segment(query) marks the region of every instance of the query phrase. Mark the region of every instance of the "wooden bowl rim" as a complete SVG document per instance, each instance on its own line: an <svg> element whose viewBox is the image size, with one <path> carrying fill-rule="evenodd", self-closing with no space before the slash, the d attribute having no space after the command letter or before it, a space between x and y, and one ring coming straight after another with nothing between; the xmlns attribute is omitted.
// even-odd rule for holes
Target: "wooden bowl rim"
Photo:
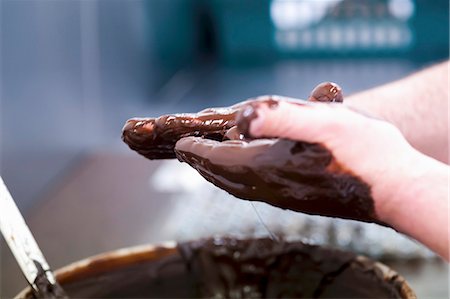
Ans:
<svg viewBox="0 0 450 299"><path fill-rule="evenodd" d="M151 244L128 247L109 251L88 257L65 266L55 271L55 275L58 281L62 284L73 282L79 279L110 271L126 265L128 266L145 261L157 260L162 258L179 254L177 247L177 242L171 241L157 244ZM417 299L417 297L407 281L398 273L382 263L361 255L357 255L355 261L366 264L368 263L372 265L383 273L384 281L387 283L401 285L400 292L403 299ZM31 292L31 288L27 287L14 297L14 299L28 298L26 297ZM318 245L319 248L324 249L342 251L346 251Z"/></svg>

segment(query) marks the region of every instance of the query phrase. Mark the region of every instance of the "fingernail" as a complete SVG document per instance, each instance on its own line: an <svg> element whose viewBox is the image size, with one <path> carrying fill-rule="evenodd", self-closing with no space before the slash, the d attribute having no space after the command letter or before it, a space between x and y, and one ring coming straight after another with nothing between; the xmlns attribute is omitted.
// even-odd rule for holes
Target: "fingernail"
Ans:
<svg viewBox="0 0 450 299"><path fill-rule="evenodd" d="M133 129L137 121L138 120L132 119L131 119L127 120L127 121L122 129L122 133L123 131L124 133L129 131Z"/></svg>
<svg viewBox="0 0 450 299"><path fill-rule="evenodd" d="M308 100L314 102L339 102L337 103L343 102L343 96L342 89L338 84L331 82L323 82L316 86L311 93L311 94Z"/></svg>

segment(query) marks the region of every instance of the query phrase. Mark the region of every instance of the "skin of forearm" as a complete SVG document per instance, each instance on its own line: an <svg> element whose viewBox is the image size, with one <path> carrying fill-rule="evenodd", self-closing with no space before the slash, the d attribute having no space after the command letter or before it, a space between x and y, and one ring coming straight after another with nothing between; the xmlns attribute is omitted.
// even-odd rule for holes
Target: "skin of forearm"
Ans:
<svg viewBox="0 0 450 299"><path fill-rule="evenodd" d="M346 98L346 104L357 109L390 122L397 126L411 145L423 153L445 163L449 164L448 125L448 118L449 106L448 102L449 92L448 74L449 70L449 60L418 72L403 79L378 87L352 95Z"/></svg>
<svg viewBox="0 0 450 299"><path fill-rule="evenodd" d="M448 261L450 260L449 247L449 204L448 200L449 184L449 167L443 163L418 152L417 153L413 168L405 166L403 170L399 168L398 178L393 180L396 188L390 190L396 190L390 196L389 204L382 207L379 211L379 215L380 219L391 225L397 230L406 234L421 242L437 253L442 257Z"/></svg>

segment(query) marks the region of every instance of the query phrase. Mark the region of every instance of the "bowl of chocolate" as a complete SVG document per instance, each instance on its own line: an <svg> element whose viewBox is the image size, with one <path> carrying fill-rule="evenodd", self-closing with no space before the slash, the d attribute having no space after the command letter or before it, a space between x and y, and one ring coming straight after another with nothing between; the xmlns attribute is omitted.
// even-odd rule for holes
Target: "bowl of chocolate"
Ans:
<svg viewBox="0 0 450 299"><path fill-rule="evenodd" d="M250 239L239 239L228 236L181 243L168 243L155 246L151 245L122 249L92 257L69 265L56 272L57 279L71 298L406 298L411 299L417 297L402 277L386 266L362 256L349 252L296 242L291 242L266 238ZM25 289L16 298L34 298L30 289Z"/></svg>

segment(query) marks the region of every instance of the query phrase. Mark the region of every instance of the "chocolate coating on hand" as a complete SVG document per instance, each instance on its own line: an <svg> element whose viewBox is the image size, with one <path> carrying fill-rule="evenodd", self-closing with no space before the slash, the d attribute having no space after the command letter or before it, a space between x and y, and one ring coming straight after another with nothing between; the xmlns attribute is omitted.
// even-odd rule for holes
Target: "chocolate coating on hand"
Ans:
<svg viewBox="0 0 450 299"><path fill-rule="evenodd" d="M240 109L253 101L246 101L227 108L210 108L194 114L182 114L164 115L157 118L134 118L127 121L123 129L122 136L123 141L133 150L150 159L168 159L175 158L174 147L176 142L183 137L191 136L204 137L209 139L218 140L228 139L224 134L236 124L236 118ZM326 82L318 85L313 91L308 101L333 102L342 102L343 98L341 89L336 83ZM240 132L245 132L249 129L241 127ZM268 100L275 105L278 102ZM240 126L244 126L243 121Z"/></svg>
<svg viewBox="0 0 450 299"><path fill-rule="evenodd" d="M329 82L325 82L316 86L312 92L308 100L310 101L321 102L339 102L339 103L343 102L343 95L341 87L335 83Z"/></svg>
<svg viewBox="0 0 450 299"><path fill-rule="evenodd" d="M225 110L209 109L196 114L184 114L163 116L155 119L130 120L124 128L123 139L129 146L150 159L172 158L176 155L180 161L188 163L210 182L239 198L263 201L278 207L306 213L380 223L376 216L369 186L357 177L339 165L330 152L323 145L280 139L250 139L248 133L249 125L256 116L257 105L267 105L271 108L278 105L278 97L266 97L262 99L241 103ZM322 83L313 91L310 101L342 102L342 91L335 83ZM295 102L301 106L307 103ZM244 133L244 138L239 132ZM239 130L235 128L236 123Z"/></svg>
<svg viewBox="0 0 450 299"><path fill-rule="evenodd" d="M177 141L183 137L192 136L199 136L215 140L222 140L226 132L235 125L235 117L237 113L237 107L226 108L208 109L195 114L182 114L166 115L156 118L137 118L128 120L123 128L122 139L132 149L149 159L170 159L175 158L174 148Z"/></svg>
<svg viewBox="0 0 450 299"><path fill-rule="evenodd" d="M278 107L278 101L271 96L268 96L268 98L263 100L255 101L250 102L242 108L236 116L236 124L238 131L242 133L246 138L251 138L250 131L250 125L253 120L257 118L258 114L257 115L256 109L258 106L263 105L267 106L272 109Z"/></svg>
<svg viewBox="0 0 450 299"><path fill-rule="evenodd" d="M236 140L220 142L198 138L188 138L178 141L176 148L177 156L179 160L187 163L197 170L204 178L220 188L239 198L249 200L262 201L281 208L305 213L380 223L375 215L373 202L369 186L353 175L343 170L326 148L318 144L313 144L282 139L260 139L249 141Z"/></svg>

